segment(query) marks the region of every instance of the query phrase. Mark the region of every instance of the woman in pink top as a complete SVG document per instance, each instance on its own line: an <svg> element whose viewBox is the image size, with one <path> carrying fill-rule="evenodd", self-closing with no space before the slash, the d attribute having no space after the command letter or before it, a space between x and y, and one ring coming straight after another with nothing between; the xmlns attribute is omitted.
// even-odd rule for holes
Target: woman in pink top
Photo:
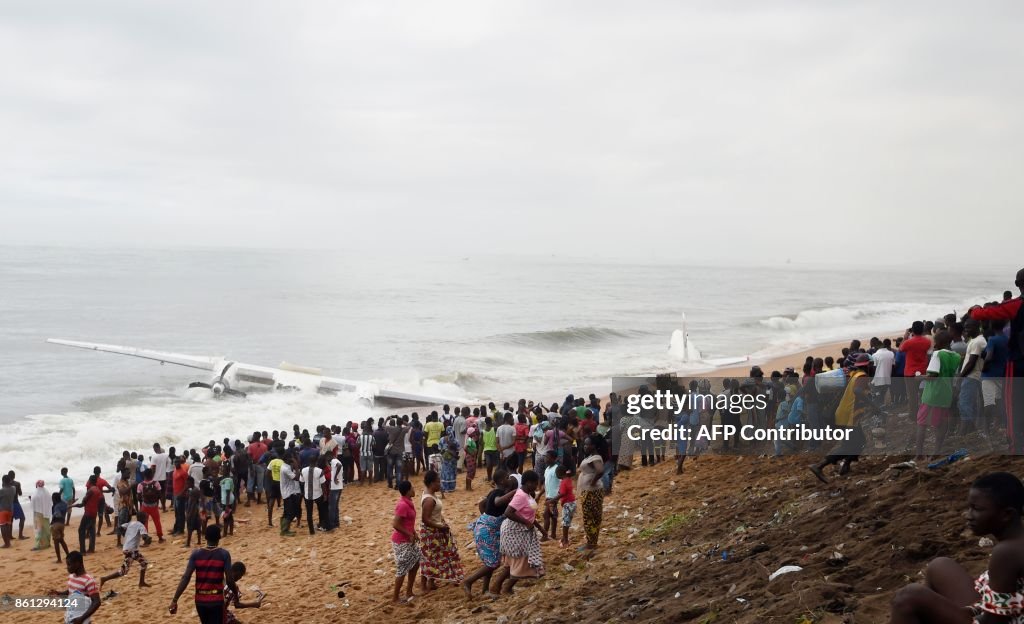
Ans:
<svg viewBox="0 0 1024 624"><path fill-rule="evenodd" d="M534 470L526 470L521 477L521 488L516 491L505 512L505 519L502 523L500 533L500 548L503 564L509 567L509 577L504 583L502 593L511 594L518 580L524 578L535 578L545 575L540 545L534 528L541 532L540 542L548 539L536 517L537 504L534 494L539 483L539 476Z"/></svg>
<svg viewBox="0 0 1024 624"><path fill-rule="evenodd" d="M403 579L406 579L406 603L414 598L413 587L419 564L421 553L415 528L415 522L417 514L413 500L414 493L412 485L409 481L401 481L398 485L398 489L401 496L396 506L392 525L394 529L391 539L396 565L396 575L393 598L394 604L401 604L400 593Z"/></svg>

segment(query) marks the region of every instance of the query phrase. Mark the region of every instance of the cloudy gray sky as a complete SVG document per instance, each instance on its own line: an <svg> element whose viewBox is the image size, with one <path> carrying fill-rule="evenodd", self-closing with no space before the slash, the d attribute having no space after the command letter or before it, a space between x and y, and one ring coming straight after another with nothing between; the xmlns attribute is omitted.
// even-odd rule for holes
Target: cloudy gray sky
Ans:
<svg viewBox="0 0 1024 624"><path fill-rule="evenodd" d="M1019 264L1024 143L1023 3L1017 2L471 2L164 2L8 2L0 6L0 213L0 243L325 247L453 253L518 252L710 261L840 257L851 241L892 237L891 258L932 264L951 257ZM875 243L864 250L870 262L887 261ZM974 240L993 244L969 252Z"/></svg>

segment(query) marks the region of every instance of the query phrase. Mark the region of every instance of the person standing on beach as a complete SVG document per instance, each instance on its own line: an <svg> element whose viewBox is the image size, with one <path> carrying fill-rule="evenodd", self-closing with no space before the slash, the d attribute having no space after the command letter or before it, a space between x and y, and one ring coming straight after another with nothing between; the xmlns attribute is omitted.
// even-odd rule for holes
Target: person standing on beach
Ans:
<svg viewBox="0 0 1024 624"><path fill-rule="evenodd" d="M1007 423L1007 433L1009 437L1011 454L1024 454L1024 307L1020 296L992 306L972 308L969 313L972 318L979 321L1010 321L1010 333L1008 337L1009 348L1004 383L1004 393L1006 397ZM1024 268L1015 275L1015 284L1024 296Z"/></svg>
<svg viewBox="0 0 1024 624"><path fill-rule="evenodd" d="M483 429L481 433L484 460L487 473L487 479L488 483L493 483L492 475L499 462L499 455L497 439L497 431L490 416L483 418Z"/></svg>
<svg viewBox="0 0 1024 624"><path fill-rule="evenodd" d="M255 504L261 504L261 497L264 490L265 474L266 466L260 462L269 449L263 442L259 433L254 432L252 440L246 449L246 451L251 461L249 474L246 485L247 493L247 498L246 505L247 507L255 494Z"/></svg>
<svg viewBox="0 0 1024 624"><path fill-rule="evenodd" d="M372 433L372 419L369 419L361 424L361 434L359 438L359 478L361 486L367 486L372 482L374 470L374 439ZM332 469L332 484L334 475Z"/></svg>
<svg viewBox="0 0 1024 624"><path fill-rule="evenodd" d="M342 465L340 460L336 457L330 457L330 484L327 502L327 530L332 531L342 525L338 513L341 506L341 494L345 487L345 480L342 474ZM369 476L370 472L363 472L364 485L370 482Z"/></svg>
<svg viewBox="0 0 1024 624"><path fill-rule="evenodd" d="M290 530L291 525L299 516L301 512L301 501L302 497L299 479L300 470L298 464L298 459L292 453L282 465L280 469L280 485L283 502L283 514L280 521L280 535L290 537L296 534Z"/></svg>
<svg viewBox="0 0 1024 624"><path fill-rule="evenodd" d="M403 480L402 469L402 459L404 448L403 429L397 418L397 414L390 417L386 430L388 434L387 465L387 476L388 488L393 489L397 484L397 482Z"/></svg>
<svg viewBox="0 0 1024 624"><path fill-rule="evenodd" d="M602 521L604 490L601 478L604 472L604 438L596 434L592 434L583 440L583 459L580 464L577 488L579 495L579 505L582 509L583 521L586 543L582 550L591 551L597 548Z"/></svg>
<svg viewBox="0 0 1024 624"><path fill-rule="evenodd" d="M171 479L172 483L173 503L175 515L175 519L171 535L180 535L184 534L185 528L185 515L188 469L184 462L182 456L174 459L174 468Z"/></svg>
<svg viewBox="0 0 1024 624"><path fill-rule="evenodd" d="M161 482L156 480L153 467L148 467L143 475L143 481L137 485L137 495L140 502L140 511L145 513L147 519L152 517L157 535L159 544L164 542L159 503L164 499Z"/></svg>
<svg viewBox="0 0 1024 624"><path fill-rule="evenodd" d="M463 570L456 543L449 526L443 515L443 503L435 495L441 488L440 476L435 471L427 471L424 476L425 491L421 498L421 520L420 539L422 552L421 561L421 588L425 591L437 590L437 582L461 583L464 579ZM454 434L450 433L455 444ZM456 462L452 459L453 468Z"/></svg>
<svg viewBox="0 0 1024 624"><path fill-rule="evenodd" d="M11 483L10 475L5 474L0 479L0 533L3 543L2 548L11 548L13 533L14 503L17 497L16 490Z"/></svg>
<svg viewBox="0 0 1024 624"><path fill-rule="evenodd" d="M77 494L74 482L68 475L68 467L63 467L60 472L62 476L59 482L58 488L61 494L62 499L67 507L67 517L64 524L66 526L70 526L71 508L77 499Z"/></svg>
<svg viewBox="0 0 1024 624"><path fill-rule="evenodd" d="M310 535L314 535L317 529L313 519L313 510L316 506L320 530L326 531L332 525L328 518L326 502L323 497L323 486L326 481L322 468L318 466L316 459L311 459L307 466L300 472L299 481L302 486L302 495L305 503L308 531Z"/></svg>
<svg viewBox="0 0 1024 624"><path fill-rule="evenodd" d="M284 465L284 461L282 460L278 449L276 448L268 451L260 461L267 461L265 473L265 491L267 498L268 526L273 528L272 517L275 506L282 507L283 503L281 484L281 470Z"/></svg>
<svg viewBox="0 0 1024 624"><path fill-rule="evenodd" d="M223 624L225 616L225 602L224 595L225 585L237 596L239 592L231 571L231 557L228 551L219 547L221 532L219 525L207 527L205 532L206 546L193 551L167 611L174 615L177 611L177 601L186 589L194 573L196 577L195 586L195 606L201 624Z"/></svg>
<svg viewBox="0 0 1024 624"><path fill-rule="evenodd" d="M929 362L928 354L932 347L932 341L925 335L925 325L920 321L915 321L907 331L899 350L905 354L904 375L910 416L916 418L920 402L921 383Z"/></svg>
<svg viewBox="0 0 1024 624"><path fill-rule="evenodd" d="M391 536L391 540L396 569L393 599L393 603L401 605L400 594L404 579L406 583L406 602L413 600L414 596L413 590L415 578L420 564L421 556L421 550L418 543L419 539L415 530L416 510L412 498L414 493L412 484L408 481L402 481L397 484L400 497L396 505L392 522L393 531Z"/></svg>
<svg viewBox="0 0 1024 624"><path fill-rule="evenodd" d="M502 418L502 424L496 429L497 441L501 465L505 466L513 471L521 473L520 467L516 463L514 458L516 433L513 423L513 418L511 413L505 413Z"/></svg>
<svg viewBox="0 0 1024 624"><path fill-rule="evenodd" d="M983 433L988 435L993 424L1005 422L1005 409L1003 398L1004 381L1009 350L1009 342L1003 332L1006 322L1001 320L986 322L986 346L982 376L983 416Z"/></svg>
<svg viewBox="0 0 1024 624"><path fill-rule="evenodd" d="M18 521L18 540L28 539L24 534L24 528L26 517L23 509L20 503L19 499L23 494L20 482L16 480L15 472L12 470L7 473L12 487L14 487L16 494L13 503L13 520Z"/></svg>
<svg viewBox="0 0 1024 624"><path fill-rule="evenodd" d="M156 481L161 484L160 493L160 511L166 511L166 504L167 496L165 495L167 482L166 479L167 474L170 470L170 461L167 452L164 451L159 443L153 443L153 454L151 457L150 467L152 470L152 478Z"/></svg>
<svg viewBox="0 0 1024 624"><path fill-rule="evenodd" d="M79 552L91 554L95 552L96 530L96 525L99 502L103 495L96 485L96 475L91 475L87 483L86 492L81 502L73 506L83 508L83 513L78 531L80 547ZM89 547L86 551L86 538L89 538Z"/></svg>
<svg viewBox="0 0 1024 624"><path fill-rule="evenodd" d="M979 418L982 405L981 386L981 377L987 340L981 333L979 321L970 319L964 323L964 333L968 341L961 367L957 375L960 379L960 391L958 401L959 412L963 427L960 431L960 435L967 435L976 430L976 422Z"/></svg>
<svg viewBox="0 0 1024 624"><path fill-rule="evenodd" d="M69 554L69 550L64 537L64 525L66 518L68 506L57 491L51 495L52 507L50 523L51 539L55 550L57 563L61 563L61 549L63 549L65 555Z"/></svg>
<svg viewBox="0 0 1024 624"><path fill-rule="evenodd" d="M876 397L876 401L880 404L884 402L886 394L889 392L892 381L892 371L895 360L895 356L885 343L876 338L872 338L872 346L876 348L874 352L871 356L875 371L871 384Z"/></svg>
<svg viewBox="0 0 1024 624"><path fill-rule="evenodd" d="M953 379L960 366L960 356L949 348L952 335L944 330L935 335L935 348L926 371L927 375L917 416L916 458L924 459L923 449L927 427L935 428L935 455L939 455L949 429L953 399Z"/></svg>
<svg viewBox="0 0 1024 624"><path fill-rule="evenodd" d="M36 484L35 492L30 498L33 514L33 523L35 535L34 551L49 550L51 537L50 520L52 513L52 498L50 493L45 487L45 481L39 480Z"/></svg>

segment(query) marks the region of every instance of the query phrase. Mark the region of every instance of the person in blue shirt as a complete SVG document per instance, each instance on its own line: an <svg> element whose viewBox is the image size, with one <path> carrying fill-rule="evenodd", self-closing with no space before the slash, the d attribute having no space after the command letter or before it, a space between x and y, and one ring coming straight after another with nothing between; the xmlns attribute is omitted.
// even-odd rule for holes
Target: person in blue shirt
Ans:
<svg viewBox="0 0 1024 624"><path fill-rule="evenodd" d="M988 322L985 329L985 335L987 340L981 377L983 404L983 414L982 431L987 435L993 423L998 421L1000 414L1005 414L1003 403L1003 394L1004 380L1009 354L1009 341L1003 330L1007 322L1002 320Z"/></svg>

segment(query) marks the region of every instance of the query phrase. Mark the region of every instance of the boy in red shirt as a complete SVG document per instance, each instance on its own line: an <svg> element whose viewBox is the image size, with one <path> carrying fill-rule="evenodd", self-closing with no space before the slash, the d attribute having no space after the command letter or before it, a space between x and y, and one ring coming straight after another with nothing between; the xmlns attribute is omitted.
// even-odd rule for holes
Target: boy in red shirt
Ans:
<svg viewBox="0 0 1024 624"><path fill-rule="evenodd" d="M564 466L559 466L556 470L556 475L560 481L557 500L562 503L562 537L560 541L560 547L564 548L568 547L569 543L568 534L576 508L576 499L574 493L574 486L572 476Z"/></svg>

